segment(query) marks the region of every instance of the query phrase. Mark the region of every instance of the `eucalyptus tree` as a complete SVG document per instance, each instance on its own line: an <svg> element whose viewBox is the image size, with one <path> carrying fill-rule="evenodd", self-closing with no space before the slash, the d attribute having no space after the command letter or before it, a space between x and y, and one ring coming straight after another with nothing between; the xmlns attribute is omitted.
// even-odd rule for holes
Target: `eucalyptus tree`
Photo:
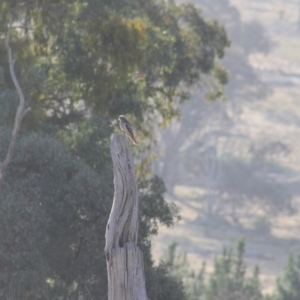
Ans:
<svg viewBox="0 0 300 300"><path fill-rule="evenodd" d="M224 28L214 21L207 21L198 9L191 5L177 5L171 1L152 1L59 0L49 2L44 0L20 1L3 0L1 4L0 17L0 30L5 37L11 19L11 48L16 59L15 70L24 94L26 106L31 106L30 118L24 119L20 139L15 149L0 198L0 230L1 240L0 263L0 290L1 296L32 299L79 297L79 296L105 298L107 291L104 249L104 230L112 198L112 168L109 152L109 137L114 129L116 117L121 114L129 116L137 130L141 148L135 148L139 172L140 202L140 246L144 252L147 293L150 298L165 299L183 299L182 285L169 274L167 269L153 267L150 236L157 233L159 223L171 226L178 216L178 209L164 200L165 187L161 179L147 175L151 146L155 138L152 130L155 126L165 125L177 114L181 103L189 98L189 89L204 77L209 77L215 88L210 95L219 94L222 88L225 71L218 64L218 59L224 55L224 49L230 44ZM16 93L9 74L4 43L0 43L0 160L5 156L17 104ZM165 284L172 287L171 292L161 287Z"/></svg>

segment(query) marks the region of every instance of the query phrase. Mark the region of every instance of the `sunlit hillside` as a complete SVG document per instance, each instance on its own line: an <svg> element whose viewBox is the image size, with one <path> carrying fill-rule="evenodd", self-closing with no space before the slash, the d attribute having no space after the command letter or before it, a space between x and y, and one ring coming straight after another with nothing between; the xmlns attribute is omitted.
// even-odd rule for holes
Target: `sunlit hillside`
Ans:
<svg viewBox="0 0 300 300"><path fill-rule="evenodd" d="M294 209L292 213L284 212L278 214L264 213L263 208L259 207L251 212L241 209L241 217L239 227L227 218L215 221L213 226L207 227L199 222L199 213L205 204L201 200L205 194L203 187L191 186L184 184L179 179L175 186L173 193L169 195L169 200L175 202L181 209L182 220L172 228L161 228L159 235L153 240L155 257L158 262L171 241L176 240L179 244L179 251L186 252L191 266L196 270L200 268L203 260L207 261L208 267L207 272L211 271L214 255L221 253L223 245L234 245L241 236L246 238L246 250L245 257L251 272L254 265L259 265L264 292L272 291L276 277L281 273L289 253L300 253L300 203L299 199L300 161L300 44L299 5L298 1L283 1L276 0L262 1L230 0L231 5L239 10L241 21L246 22L258 21L264 27L265 33L270 40L271 46L268 53L253 53L247 58L249 63L260 80L265 84L269 91L266 96L261 99L253 99L244 103L238 121L235 125L235 131L247 136L247 140L241 143L240 147L247 149L252 142L258 145L266 141L279 142L285 145L287 152L275 155L273 159L289 172L275 172L271 175L279 182L287 185L291 196ZM202 2L194 0L198 4Z"/></svg>

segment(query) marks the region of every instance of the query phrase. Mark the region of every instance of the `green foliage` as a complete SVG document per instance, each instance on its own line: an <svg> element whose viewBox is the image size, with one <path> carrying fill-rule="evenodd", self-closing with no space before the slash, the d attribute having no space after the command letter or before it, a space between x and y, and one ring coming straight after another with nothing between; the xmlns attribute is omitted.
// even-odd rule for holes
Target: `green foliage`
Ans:
<svg viewBox="0 0 300 300"><path fill-rule="evenodd" d="M180 279L185 278L191 276L190 266L188 262L186 253L178 253L177 249L178 245L178 243L174 241L168 247L167 251L161 259L161 263L164 264L168 265L171 271L171 272L175 277Z"/></svg>
<svg viewBox="0 0 300 300"><path fill-rule="evenodd" d="M17 93L10 90L7 86L5 79L4 73L4 69L0 67L0 126L5 126L12 125L15 116L18 103Z"/></svg>
<svg viewBox="0 0 300 300"><path fill-rule="evenodd" d="M203 297L205 288L204 276L205 270L205 262L203 262L202 268L196 276L194 271L191 267L187 259L187 254L178 251L178 243L174 241L169 245L167 250L162 257L159 266L167 266L169 270L170 274L171 274L180 282L182 282L186 292L187 299L192 300L196 300L201 298L199 297Z"/></svg>
<svg viewBox="0 0 300 300"><path fill-rule="evenodd" d="M98 290L104 296L103 291L98 289L105 286L106 280L105 276L99 277L99 268L105 269L105 260L103 256L103 252L98 250L104 248L104 239L105 227L112 197L112 189L106 186L105 178L91 170L87 165L70 155L65 147L55 139L45 136L31 134L21 138L16 149L14 157L7 174L1 197L1 219L0 224L1 246L1 286L2 296L7 295L11 277L16 273L11 290L14 298L20 299L27 295L31 295L28 299L36 298L41 299L49 295L56 296L70 291L75 281L79 283L79 289L83 289L82 285L87 284L94 293Z"/></svg>
<svg viewBox="0 0 300 300"><path fill-rule="evenodd" d="M228 300L258 300L263 299L258 278L258 268L255 268L252 278L247 279L245 275L246 267L243 257L245 246L244 240L240 240L234 253L232 249L225 249L224 247L222 256L215 258L214 270L210 278L205 292L207 300L221 299Z"/></svg>
<svg viewBox="0 0 300 300"><path fill-rule="evenodd" d="M42 120L42 115L56 124L60 120L59 125L65 125L79 121L70 116L80 116L79 102L83 103L85 109L98 116L106 116L111 120L121 113L134 115L140 123L147 114L154 121L152 114L155 110L166 122L177 113L178 103L188 98L188 88L200 80L202 72L220 81L219 90L224 82L224 75L220 76L220 66L215 62L224 55L224 48L230 45L224 28L214 21L206 21L199 10L192 5L176 5L171 1L162 2L150 1L146 4L142 1L132 0L127 3L109 3L105 1L58 1L48 5L44 1L36 0L26 5L18 1L2 1L2 9L0 17L0 27L6 33L9 16L13 12L12 34L14 55L18 61L17 74L26 90L28 102L33 109L30 122L31 128L37 128ZM6 67L6 61L2 59L0 65Z"/></svg>
<svg viewBox="0 0 300 300"><path fill-rule="evenodd" d="M164 198L165 188L163 181L159 177L155 176L147 180L142 180L138 183L139 189L139 207L140 213L139 236L138 240L144 257L144 262L149 271L150 272L146 272L146 280L151 282L154 280L156 285L160 284L153 278L159 269L152 270L153 262L151 252L151 236L158 234L158 227L159 223L169 227L172 226L175 221L179 220L179 212L177 207L172 203L166 202ZM148 287L152 285L147 282Z"/></svg>
<svg viewBox="0 0 300 300"><path fill-rule="evenodd" d="M193 300L263 300L259 278L259 270L256 266L251 277L246 277L246 265L243 258L245 246L244 240L240 240L238 243L235 251L231 248L229 249L224 247L222 255L215 258L214 269L210 275L205 275L205 261L197 275L190 269L190 265L186 259L186 255L176 253L177 243L169 244L168 251L163 258L162 263L168 266L175 277L183 282L185 287L188 292L188 299Z"/></svg>
<svg viewBox="0 0 300 300"><path fill-rule="evenodd" d="M176 219L176 221L180 220L178 208L172 203L165 202L164 195L166 191L163 181L159 177L155 176L149 180L142 180L139 182L140 196L140 210L141 216L145 224L149 224L148 227L152 229L147 231L152 234L157 234L158 228L158 221L166 225L167 226L171 226Z"/></svg>
<svg viewBox="0 0 300 300"><path fill-rule="evenodd" d="M98 173L106 172L106 180L110 179L112 183L112 167L109 146L110 141L109 137L112 132L112 127L108 120L104 118L94 117L88 119L81 123L79 130L69 130L61 132L61 137L69 147L74 155L78 157L86 163L95 171Z"/></svg>
<svg viewBox="0 0 300 300"><path fill-rule="evenodd" d="M49 296L56 298L65 295L73 296L86 293L86 287L94 297L104 298L107 290L106 262L103 250L105 242L104 235L113 196L112 169L110 161L95 160L94 171L88 164L91 159L87 152L81 157L72 155L64 145L55 138L40 134L25 134L18 142L14 156L7 173L0 198L0 248L0 262L2 267L0 273L0 289L2 298L9 293L10 280L14 274L11 291L13 298L20 299L28 295L28 299L43 299ZM151 253L150 236L157 233L158 222L170 227L178 216L178 209L172 204L166 203L163 197L165 190L163 183L159 178L155 177L149 180L143 180L140 186L140 204L141 208L139 242L144 254L148 293L160 290L158 299L164 299L163 284L176 285L178 295L185 293L164 267L154 268ZM99 145L93 131L83 139L72 150L79 155L82 151L81 142L86 141L88 146L92 139L101 150L109 146ZM9 141L10 129L0 129L1 142L0 153L5 153ZM105 145L105 140L101 140Z"/></svg>
<svg viewBox="0 0 300 300"><path fill-rule="evenodd" d="M189 284L190 298L192 300L196 300L201 299L203 298L205 294L204 294L206 286L205 285L205 277L204 279L205 271L205 265L206 267L205 261L204 261L200 270L196 276L195 277L195 273L192 273L190 285Z"/></svg>
<svg viewBox="0 0 300 300"><path fill-rule="evenodd" d="M290 254L287 263L285 267L283 276L279 277L277 281L275 292L271 299L278 300L296 300L300 299L300 255L299 255L295 258L294 256Z"/></svg>
<svg viewBox="0 0 300 300"><path fill-rule="evenodd" d="M177 114L180 103L188 98L188 89L201 79L204 74L217 82L220 91L226 75L217 64L229 43L224 28L214 21L206 21L200 11L191 5L177 5L171 1L150 1L62 0L51 1L39 0L27 1L5 0L0 3L0 27L3 42L11 18L11 47L17 62L15 66L16 74L25 95L26 104L33 109L23 120L21 136L6 174L2 192L0 196L0 295L5 298L11 290L11 299L60 299L68 297L78 298L79 294L100 299L105 298L107 289L105 259L103 254L104 244L104 233L113 195L113 176L109 148L110 135L114 130L116 117L121 114L128 114L138 132L140 145L152 144L152 128L161 123L167 123ZM140 198L140 223L139 242L144 254L148 296L152 299L186 299L182 283L170 273L168 266L153 267L150 237L157 232L159 223L170 226L179 218L176 206L164 200L165 186L159 177L148 178L145 166L150 162L150 154L138 159ZM0 160L5 158L17 103L16 92L9 73L4 43L0 43ZM146 147L136 153L147 152L151 149Z"/></svg>
<svg viewBox="0 0 300 300"><path fill-rule="evenodd" d="M223 23L231 40L231 46L222 60L222 66L218 67L218 60L214 66L212 81L210 76L204 75L208 80L207 85L200 81L200 89L195 90L191 100L185 103L181 110L181 119L163 133L164 156L159 163L160 174L164 179L169 193L173 192L174 186L179 184L197 186L201 185L206 191L206 197L201 197L199 201L206 202L203 209L205 214L204 221L208 221L212 215L221 214L233 215L236 222L238 218L236 207L246 204L252 205L253 201L261 205L277 209L288 208L291 197L286 191L285 187L270 179L263 172L266 160L259 165L254 166L254 160L250 163L238 163L236 158L232 159L232 154L237 152L235 147L240 147L238 140L242 140L241 136L237 136L235 131L238 118L246 102L264 98L270 89L261 81L254 69L249 63L249 57L257 52L267 53L272 45L262 25L256 22L247 22L243 21L237 8L227 0L192 0L202 9L204 14ZM205 100L209 101L213 98L224 98L222 85L228 81L229 74L231 79L226 86L225 95L228 101L216 101L207 105L204 100L204 92L208 91ZM202 211L198 218L202 218ZM197 39L194 35L191 39ZM250 173L250 176L242 176Z"/></svg>
<svg viewBox="0 0 300 300"><path fill-rule="evenodd" d="M153 275L146 278L146 284L151 287L149 289L148 297L151 299L176 299L189 300L189 296L186 291L184 280L187 274L183 270L188 270L189 268L186 256L181 254L177 255L176 250L178 244L175 242L170 244L167 252L162 259L157 267L153 268L150 274Z"/></svg>
<svg viewBox="0 0 300 300"><path fill-rule="evenodd" d="M148 278L145 285L149 286L150 284L150 288L147 288L148 294L149 299L166 300L164 299L181 300L188 300L188 296L185 290L183 283L180 279L175 277L171 275L170 270L170 266L162 262L159 266L154 268L152 272L155 272L155 276L154 276L149 280Z"/></svg>

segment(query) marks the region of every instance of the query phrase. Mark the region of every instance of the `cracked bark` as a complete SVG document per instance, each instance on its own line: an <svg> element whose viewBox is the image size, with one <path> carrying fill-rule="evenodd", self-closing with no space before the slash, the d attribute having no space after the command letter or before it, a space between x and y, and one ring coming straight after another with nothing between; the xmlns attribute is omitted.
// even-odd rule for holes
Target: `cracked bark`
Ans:
<svg viewBox="0 0 300 300"><path fill-rule="evenodd" d="M144 272L143 254L137 245L138 227L138 190L135 177L133 160L131 151L127 139L124 135L117 134L112 136L110 147L113 164L114 178L114 197L111 211L106 230L106 242L105 251L107 264L108 278L108 300L147 300Z"/></svg>

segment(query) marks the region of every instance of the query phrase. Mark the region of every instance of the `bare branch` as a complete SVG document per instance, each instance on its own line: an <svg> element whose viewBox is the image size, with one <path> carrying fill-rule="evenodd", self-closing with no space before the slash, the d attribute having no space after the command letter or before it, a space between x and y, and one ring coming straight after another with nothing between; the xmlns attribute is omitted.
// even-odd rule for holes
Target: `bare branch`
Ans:
<svg viewBox="0 0 300 300"><path fill-rule="evenodd" d="M11 19L8 31L5 42L6 49L7 49L10 74L18 94L19 100L19 105L16 112L14 125L10 142L6 157L2 164L0 161L0 189L3 182L5 171L7 167L11 160L13 152L15 146L18 133L20 129L22 120L25 115L32 109L30 108L24 109L25 104L25 100L24 95L15 74L14 65L15 61L12 56L12 52L11 48L9 44L10 37Z"/></svg>
<svg viewBox="0 0 300 300"><path fill-rule="evenodd" d="M22 117L21 115L21 121L27 113L31 111L31 108L29 107L27 108L23 111Z"/></svg>

